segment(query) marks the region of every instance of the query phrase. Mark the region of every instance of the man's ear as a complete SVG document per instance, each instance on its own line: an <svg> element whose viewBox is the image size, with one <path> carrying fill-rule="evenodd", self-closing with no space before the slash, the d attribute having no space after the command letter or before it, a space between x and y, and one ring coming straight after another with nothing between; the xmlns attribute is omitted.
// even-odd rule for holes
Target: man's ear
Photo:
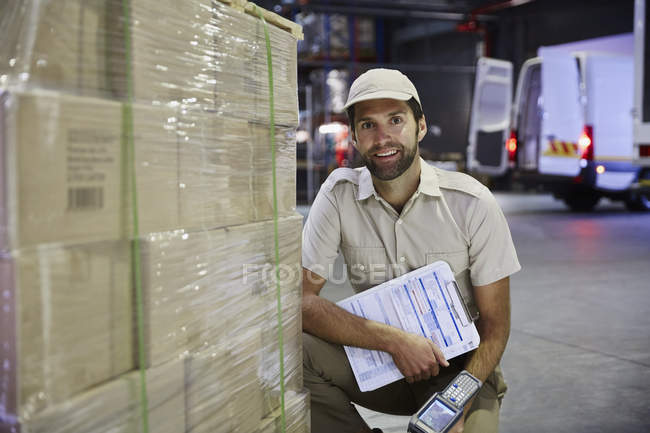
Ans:
<svg viewBox="0 0 650 433"><path fill-rule="evenodd" d="M427 132L426 120L424 114L420 120L419 118L418 125L418 142L422 141L422 140L425 136Z"/></svg>
<svg viewBox="0 0 650 433"><path fill-rule="evenodd" d="M357 149L357 145L356 138L354 130L353 131L350 127L350 140L355 149Z"/></svg>

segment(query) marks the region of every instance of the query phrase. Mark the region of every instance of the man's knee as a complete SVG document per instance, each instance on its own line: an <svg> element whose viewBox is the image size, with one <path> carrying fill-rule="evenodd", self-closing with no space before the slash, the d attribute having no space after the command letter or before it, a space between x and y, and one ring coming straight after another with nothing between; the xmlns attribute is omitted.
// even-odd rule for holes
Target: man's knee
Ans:
<svg viewBox="0 0 650 433"><path fill-rule="evenodd" d="M322 346L325 342L317 337L303 331L303 366L306 374L319 372L322 370L318 367L319 353L323 352Z"/></svg>
<svg viewBox="0 0 650 433"><path fill-rule="evenodd" d="M313 373L331 378L343 376L347 378L349 374L352 374L348 359L343 346L326 341L318 337L303 332L303 365L306 371L308 370Z"/></svg>
<svg viewBox="0 0 650 433"><path fill-rule="evenodd" d="M498 365L494 372L488 378L469 409L465 422L464 432L468 433L497 433L499 428L499 418L501 403L507 389L500 367Z"/></svg>

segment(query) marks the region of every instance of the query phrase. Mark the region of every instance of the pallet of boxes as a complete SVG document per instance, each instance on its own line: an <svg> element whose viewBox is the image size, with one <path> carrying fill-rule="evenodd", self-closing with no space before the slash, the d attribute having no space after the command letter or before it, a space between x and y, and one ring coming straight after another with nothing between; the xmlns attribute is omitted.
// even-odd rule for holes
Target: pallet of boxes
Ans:
<svg viewBox="0 0 650 433"><path fill-rule="evenodd" d="M251 4L200 0L11 0L0 4L0 313L0 433L167 432L280 432L285 418L287 432L309 432L309 397L302 385L300 254L302 217L295 214L295 129L297 122L296 40L301 37L300 27L264 10L272 47L275 101L275 164L271 155L269 92L265 25ZM272 167L277 170L279 263L276 263ZM276 265L280 268L280 283L276 284Z"/></svg>

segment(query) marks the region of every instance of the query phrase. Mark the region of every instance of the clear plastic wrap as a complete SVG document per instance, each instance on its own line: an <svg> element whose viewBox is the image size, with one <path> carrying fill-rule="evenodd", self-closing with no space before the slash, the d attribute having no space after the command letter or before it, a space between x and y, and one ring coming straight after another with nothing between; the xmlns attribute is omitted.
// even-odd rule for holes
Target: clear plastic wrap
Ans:
<svg viewBox="0 0 650 433"><path fill-rule="evenodd" d="M311 429L309 393L305 390L297 393L293 391L287 391L285 398L285 424L287 433L309 433ZM278 411L266 417L262 422L259 428L255 433L274 433L280 431L281 425L281 416Z"/></svg>
<svg viewBox="0 0 650 433"><path fill-rule="evenodd" d="M0 244L0 433L54 433L143 432L138 353L141 343L144 353L150 432L279 432L280 373L274 233L273 191L266 48L263 25L243 0L227 3L205 0L130 0L133 96L131 120L126 110L127 68L122 0L11 0L0 4ZM300 257L302 217L295 214L295 128L298 118L296 80L296 40L300 29L267 12L273 56L276 123L275 127L281 293L287 432L309 432L308 395L302 388ZM144 342L137 339L131 180L136 179L144 321ZM125 137L132 119L133 148Z"/></svg>
<svg viewBox="0 0 650 433"><path fill-rule="evenodd" d="M269 109L266 49L263 24L260 19L218 1L202 0L130 0L133 91L135 101L146 104L180 106L189 109L207 110L218 114L269 123ZM0 84L20 88L39 87L81 95L122 100L127 92L125 38L122 0L8 0L2 7L0 18L3 37L0 43ZM276 124L296 126L298 121L296 47L296 37L285 30L270 25L270 36L273 49L273 62Z"/></svg>
<svg viewBox="0 0 650 433"><path fill-rule="evenodd" d="M0 152L7 166L0 178L6 197L0 211L0 249L7 250L49 242L80 242L119 238L132 231L129 179L128 149L122 145L122 109L120 103L94 98L73 96L44 91L17 92L7 90L0 94L0 115L4 121L0 139ZM210 228L264 220L272 218L272 169L268 125L261 124L200 111L193 112L136 104L133 108L135 160L138 195L140 231L144 233L185 228ZM290 215L295 209L295 129L276 125L276 159L279 215Z"/></svg>

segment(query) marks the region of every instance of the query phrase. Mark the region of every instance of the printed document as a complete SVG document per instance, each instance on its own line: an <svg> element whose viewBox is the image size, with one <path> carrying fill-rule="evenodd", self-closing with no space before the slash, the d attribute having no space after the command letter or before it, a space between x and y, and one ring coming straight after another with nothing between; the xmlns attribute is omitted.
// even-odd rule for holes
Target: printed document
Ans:
<svg viewBox="0 0 650 433"><path fill-rule="evenodd" d="M478 347L480 339L477 329L467 314L459 294L453 274L448 264L442 260L428 265L338 302L339 306L356 315L372 320L388 324L430 339L439 347L448 360ZM391 355L385 352L345 346L346 353L361 391L370 391L403 378L393 361Z"/></svg>

